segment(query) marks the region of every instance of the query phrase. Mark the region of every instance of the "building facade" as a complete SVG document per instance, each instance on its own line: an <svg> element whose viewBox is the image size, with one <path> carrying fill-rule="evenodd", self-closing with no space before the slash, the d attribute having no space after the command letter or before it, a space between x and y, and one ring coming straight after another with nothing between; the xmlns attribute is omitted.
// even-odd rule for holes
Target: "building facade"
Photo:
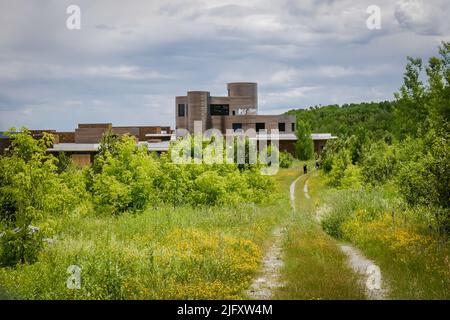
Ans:
<svg viewBox="0 0 450 320"><path fill-rule="evenodd" d="M224 135L227 129L231 129L235 130L240 129L244 130L253 129L257 132L264 129L268 132L274 129L278 129L281 134L293 134L295 131L295 116L283 115L258 115L258 100L257 83L247 82L227 83L228 96L211 96L208 91L189 91L186 96L177 96L175 99L176 129L185 129L192 133L194 132L194 121L202 121L202 132L212 128L220 130Z"/></svg>

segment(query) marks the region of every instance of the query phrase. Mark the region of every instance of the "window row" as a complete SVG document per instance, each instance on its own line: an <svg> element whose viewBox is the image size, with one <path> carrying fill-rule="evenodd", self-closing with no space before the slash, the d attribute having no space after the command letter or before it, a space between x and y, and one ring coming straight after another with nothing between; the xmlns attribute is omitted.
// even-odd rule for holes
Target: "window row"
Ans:
<svg viewBox="0 0 450 320"><path fill-rule="evenodd" d="M265 129L265 123L256 123L255 126L256 131L258 132ZM278 128L279 132L285 132L286 130L286 124L284 123L278 123ZM242 129L242 123L232 123L232 129L235 131L239 129ZM295 129L295 123L291 123L291 129L294 133Z"/></svg>

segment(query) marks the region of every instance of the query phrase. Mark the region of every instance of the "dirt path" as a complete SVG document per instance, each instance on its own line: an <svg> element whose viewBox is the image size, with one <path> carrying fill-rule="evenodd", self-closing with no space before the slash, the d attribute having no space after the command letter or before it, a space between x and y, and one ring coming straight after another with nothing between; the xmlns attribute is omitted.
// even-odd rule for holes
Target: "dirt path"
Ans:
<svg viewBox="0 0 450 320"><path fill-rule="evenodd" d="M359 274L361 277L361 281L364 287L367 298L373 300L383 300L387 299L387 293L388 291L385 285L383 285L383 280L380 269L373 261L368 259L356 248L350 245L340 245L341 251L345 253L349 260L349 264L355 273ZM305 180L304 189L305 198L310 199L307 182Z"/></svg>
<svg viewBox="0 0 450 320"><path fill-rule="evenodd" d="M356 248L350 245L340 245L340 249L347 255L349 259L349 263L354 272L361 276L361 281L364 286L366 295L368 299L375 300L386 300L388 291L386 286L383 283L383 279L381 274L380 269L373 261L367 258Z"/></svg>
<svg viewBox="0 0 450 320"><path fill-rule="evenodd" d="M247 294L250 299L264 300L271 299L272 296L275 289L280 288L282 285L280 277L280 271L283 265L282 254L282 243L286 230L286 226L283 225L276 228L273 233L274 240L271 246L264 256L262 269L259 276L253 281ZM292 210L295 212L295 196L296 182L304 175L301 175L290 184L290 198Z"/></svg>
<svg viewBox="0 0 450 320"><path fill-rule="evenodd" d="M304 184L304 190L303 188L304 194L306 199L310 199L310 197L308 191L308 185L306 180Z"/></svg>
<svg viewBox="0 0 450 320"><path fill-rule="evenodd" d="M373 261L367 258L356 248L350 245L340 245L340 250L347 255L349 264L354 272L360 275L362 284L364 287L367 298L373 300L386 300L387 296L388 290L385 284L383 284L383 280L380 269ZM308 186L307 181L305 181L303 190L306 199L310 199L308 192Z"/></svg>

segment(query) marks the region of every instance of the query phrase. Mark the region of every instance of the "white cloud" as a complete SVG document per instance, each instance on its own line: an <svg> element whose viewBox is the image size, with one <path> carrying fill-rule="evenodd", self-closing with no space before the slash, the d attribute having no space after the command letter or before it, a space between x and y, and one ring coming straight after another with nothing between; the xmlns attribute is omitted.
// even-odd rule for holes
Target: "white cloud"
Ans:
<svg viewBox="0 0 450 320"><path fill-rule="evenodd" d="M225 95L227 81L256 81L259 85L261 110L276 113L297 106L391 98L393 92L400 86L406 55L429 57L435 53L440 40L450 40L450 1L444 0L395 2L388 0L362 0L357 2L350 0L177 0L159 1L135 0L126 4L121 0L77 0L82 12L82 28L78 31L70 31L65 28L66 8L72 0L51 1L44 0L31 4L30 0L3 0L0 15L0 130L10 125L40 127L54 126L60 129L72 129L77 122L94 121L129 123L173 123L174 97L189 90L210 90L212 94ZM382 15L382 30L368 31L365 21L367 17L366 8L372 4L380 5Z"/></svg>

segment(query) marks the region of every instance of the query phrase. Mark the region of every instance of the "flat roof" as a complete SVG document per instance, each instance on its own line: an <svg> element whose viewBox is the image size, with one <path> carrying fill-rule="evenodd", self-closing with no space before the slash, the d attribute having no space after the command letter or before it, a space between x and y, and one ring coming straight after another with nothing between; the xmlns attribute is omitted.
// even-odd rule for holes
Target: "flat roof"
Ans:
<svg viewBox="0 0 450 320"><path fill-rule="evenodd" d="M162 133L156 134L148 133L150 134L145 134L146 137L165 137L170 136L170 137L174 134L170 133Z"/></svg>
<svg viewBox="0 0 450 320"><path fill-rule="evenodd" d="M168 151L169 149L169 147L170 141L160 141L162 142L146 143L149 151Z"/></svg>
<svg viewBox="0 0 450 320"><path fill-rule="evenodd" d="M331 133L312 133L311 136L312 139L315 140L324 140L335 139L338 137L332 135Z"/></svg>
<svg viewBox="0 0 450 320"><path fill-rule="evenodd" d="M99 147L98 143L91 144L83 143L57 143L59 144L54 144L52 148L47 149L47 151L52 152L93 152L97 151Z"/></svg>
<svg viewBox="0 0 450 320"><path fill-rule="evenodd" d="M54 144L52 148L47 149L47 151L52 152L97 152L99 148L100 144L96 143L91 144L81 143L57 143L59 144ZM138 147L143 145L147 146L149 151L168 151L169 147L169 141L163 141L161 142L149 143L145 142L141 142L137 143Z"/></svg>

